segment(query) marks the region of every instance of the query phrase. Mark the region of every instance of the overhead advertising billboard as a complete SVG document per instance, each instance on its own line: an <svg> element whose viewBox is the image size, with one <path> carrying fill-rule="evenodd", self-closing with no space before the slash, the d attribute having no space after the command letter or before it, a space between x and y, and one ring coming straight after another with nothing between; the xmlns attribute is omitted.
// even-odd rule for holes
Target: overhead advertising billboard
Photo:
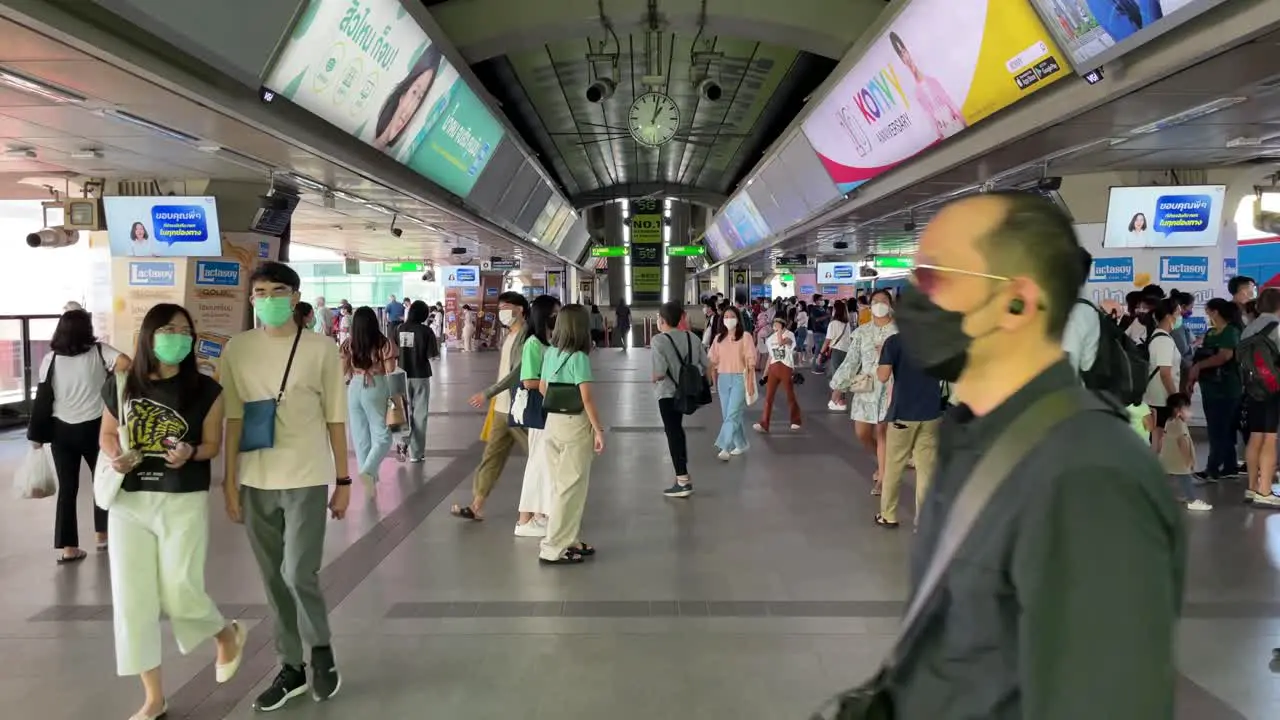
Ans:
<svg viewBox="0 0 1280 720"><path fill-rule="evenodd" d="M747 192L741 192L725 206L721 219L725 224L735 251L754 246L770 235L770 230L751 197Z"/></svg>
<svg viewBox="0 0 1280 720"><path fill-rule="evenodd" d="M801 127L835 184L845 193L936 144L1067 75L1060 51L1030 5L1020 0L916 0L908 5L866 49L864 55L827 95Z"/></svg>
<svg viewBox="0 0 1280 720"><path fill-rule="evenodd" d="M1222 217L1226 187L1222 185L1201 186L1171 186L1111 187L1103 245L1107 248L1149 248L1212 247L1218 244L1223 222Z"/></svg>
<svg viewBox="0 0 1280 720"><path fill-rule="evenodd" d="M846 262L819 262L817 270L817 280L819 284L828 285L836 285L855 284L858 277L858 263L854 261Z"/></svg>
<svg viewBox="0 0 1280 720"><path fill-rule="evenodd" d="M473 266L442 266L438 272L444 279L445 287L478 287L480 283L480 268Z"/></svg>
<svg viewBox="0 0 1280 720"><path fill-rule="evenodd" d="M222 239L217 216L216 201L212 196L190 197L170 196L148 197L108 196L103 199L105 217L111 254L115 257L216 257L222 255Z"/></svg>
<svg viewBox="0 0 1280 720"><path fill-rule="evenodd" d="M733 253L733 249L730 246L727 239L718 224L713 224L705 231L704 243L713 262L717 262L727 257Z"/></svg>
<svg viewBox="0 0 1280 720"><path fill-rule="evenodd" d="M641 199L631 203L638 213L630 217L630 262L632 303L657 303L662 301L663 275L663 217L661 209L656 203L646 204Z"/></svg>
<svg viewBox="0 0 1280 720"><path fill-rule="evenodd" d="M1081 73L1089 72L1220 4L1226 0L1031 0L1071 64Z"/></svg>
<svg viewBox="0 0 1280 720"><path fill-rule="evenodd" d="M398 0L309 0L263 81L265 86L395 159L454 194L465 198L488 162L505 131Z"/></svg>

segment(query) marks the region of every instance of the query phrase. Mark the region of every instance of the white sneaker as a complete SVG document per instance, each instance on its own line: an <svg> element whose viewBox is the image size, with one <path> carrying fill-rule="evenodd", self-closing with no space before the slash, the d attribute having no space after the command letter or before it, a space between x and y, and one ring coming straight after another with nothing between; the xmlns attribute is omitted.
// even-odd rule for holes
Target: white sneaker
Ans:
<svg viewBox="0 0 1280 720"><path fill-rule="evenodd" d="M833 402L829 401L827 406L830 411L837 412L844 412L848 410L847 404L840 404Z"/></svg>
<svg viewBox="0 0 1280 720"><path fill-rule="evenodd" d="M722 461L728 461L732 455L727 451L721 450L716 457Z"/></svg>
<svg viewBox="0 0 1280 720"><path fill-rule="evenodd" d="M1256 493L1250 489L1246 489L1245 494L1245 502L1250 503L1254 502L1258 497Z"/></svg>
<svg viewBox="0 0 1280 720"><path fill-rule="evenodd" d="M519 523L515 526L514 535L518 537L533 537L540 538L545 537L547 531L545 525L539 525L535 519L522 524Z"/></svg>
<svg viewBox="0 0 1280 720"><path fill-rule="evenodd" d="M1205 511L1212 510L1212 505L1202 500L1195 500L1186 504L1186 509L1194 511Z"/></svg>
<svg viewBox="0 0 1280 720"><path fill-rule="evenodd" d="M735 448L728 453L732 456L738 456L742 455L746 453L746 448Z"/></svg>
<svg viewBox="0 0 1280 720"><path fill-rule="evenodd" d="M215 663L215 681L220 684L230 681L238 671L244 656L244 648L247 637L247 630L236 621L231 621L237 653L235 657L230 661L224 664Z"/></svg>
<svg viewBox="0 0 1280 720"><path fill-rule="evenodd" d="M373 475L361 473L360 478L364 483L367 495L371 498L376 495L376 488L377 478Z"/></svg>
<svg viewBox="0 0 1280 720"><path fill-rule="evenodd" d="M756 423L752 426L755 431L762 433L766 433L768 431L760 423Z"/></svg>
<svg viewBox="0 0 1280 720"><path fill-rule="evenodd" d="M1262 506L1270 508L1280 508L1280 497L1276 497L1275 495L1266 495L1256 494L1253 503L1256 506Z"/></svg>
<svg viewBox="0 0 1280 720"><path fill-rule="evenodd" d="M801 429L801 425L797 424L790 424L790 429L794 431L797 431Z"/></svg>

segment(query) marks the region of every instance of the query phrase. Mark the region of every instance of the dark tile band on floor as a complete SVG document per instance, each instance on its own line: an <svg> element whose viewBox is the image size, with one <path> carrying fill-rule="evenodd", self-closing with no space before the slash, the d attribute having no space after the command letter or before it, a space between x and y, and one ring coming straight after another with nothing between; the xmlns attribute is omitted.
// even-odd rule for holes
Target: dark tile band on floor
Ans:
<svg viewBox="0 0 1280 720"><path fill-rule="evenodd" d="M320 573L321 585L329 607L336 607L442 502L472 473L483 451L483 443L477 442L405 499L398 508L387 515L367 533L332 560ZM278 667L273 644L274 627L271 619L265 619L250 630L240 671L231 682L220 685L216 683L211 663L170 696L169 720L223 720L263 678Z"/></svg>

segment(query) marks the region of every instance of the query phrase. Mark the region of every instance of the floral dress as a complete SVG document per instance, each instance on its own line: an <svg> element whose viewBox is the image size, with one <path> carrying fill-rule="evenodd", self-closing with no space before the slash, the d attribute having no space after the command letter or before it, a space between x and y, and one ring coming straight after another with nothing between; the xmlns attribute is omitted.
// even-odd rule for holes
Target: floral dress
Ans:
<svg viewBox="0 0 1280 720"><path fill-rule="evenodd" d="M892 380L888 383L880 382L875 372L879 365L881 347L886 339L897 332L896 324L891 322L882 326L872 323L861 324L851 333L848 352L844 361L836 371L830 384L833 389L846 391L851 387L854 378L860 375L868 375L871 380L871 391L852 394L849 406L853 421L873 424L884 422L887 415Z"/></svg>

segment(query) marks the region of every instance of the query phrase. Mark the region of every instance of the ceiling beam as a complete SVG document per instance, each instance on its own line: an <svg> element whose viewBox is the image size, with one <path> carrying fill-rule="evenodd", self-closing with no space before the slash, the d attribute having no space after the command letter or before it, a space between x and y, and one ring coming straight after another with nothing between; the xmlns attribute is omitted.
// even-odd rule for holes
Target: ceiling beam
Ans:
<svg viewBox="0 0 1280 720"><path fill-rule="evenodd" d="M571 196L570 201L574 208L580 210L605 203L615 199L624 198L632 199L651 195L681 199L691 203L703 205L716 209L725 203L728 196L711 190L673 183L657 182L642 182L638 183L620 183Z"/></svg>
<svg viewBox="0 0 1280 720"><path fill-rule="evenodd" d="M452 0L431 8L431 14L461 54L471 64L565 40L587 37L603 39L597 0L545 0L535 3L512 3L507 0ZM884 9L884 0L848 0L836 4L826 0L789 0L783 4L771 0L737 0L731 3L713 3L707 13L703 36L721 35L796 49L838 60ZM619 35L647 30L647 0L605 0L603 9ZM691 35L699 31L701 0L665 0L659 5L665 31Z"/></svg>

